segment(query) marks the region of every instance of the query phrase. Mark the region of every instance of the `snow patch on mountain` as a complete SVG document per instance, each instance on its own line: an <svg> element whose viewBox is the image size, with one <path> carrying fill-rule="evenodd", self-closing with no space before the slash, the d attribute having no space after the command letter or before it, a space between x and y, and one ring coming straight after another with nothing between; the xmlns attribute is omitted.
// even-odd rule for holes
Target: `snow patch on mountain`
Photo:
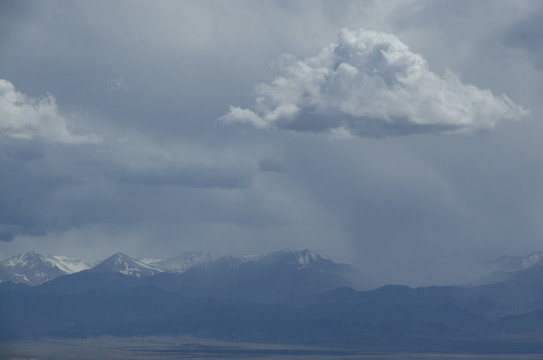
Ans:
<svg viewBox="0 0 543 360"><path fill-rule="evenodd" d="M89 269L90 267L88 264L80 260L69 258L65 256L61 256L49 255L45 259L51 264L66 272L68 274L74 273L85 270Z"/></svg>
<svg viewBox="0 0 543 360"><path fill-rule="evenodd" d="M218 257L212 253L201 251L189 251L187 252L183 252L179 254L163 260L140 259L141 262L166 272L182 273L194 266L205 263L211 262L217 259Z"/></svg>
<svg viewBox="0 0 543 360"><path fill-rule="evenodd" d="M318 254L309 250L303 250L303 251L296 253L294 259L290 260L289 263L294 266L299 270L300 270L309 266L314 263L318 261L319 256Z"/></svg>
<svg viewBox="0 0 543 360"><path fill-rule="evenodd" d="M539 251L531 253L525 256L503 256L497 259L492 260L487 263L494 271L498 271L511 272L516 271L523 270L538 264L543 257L543 251Z"/></svg>
<svg viewBox="0 0 543 360"><path fill-rule="evenodd" d="M543 257L543 251L538 251L524 257L521 262L524 269L532 266L539 262Z"/></svg>

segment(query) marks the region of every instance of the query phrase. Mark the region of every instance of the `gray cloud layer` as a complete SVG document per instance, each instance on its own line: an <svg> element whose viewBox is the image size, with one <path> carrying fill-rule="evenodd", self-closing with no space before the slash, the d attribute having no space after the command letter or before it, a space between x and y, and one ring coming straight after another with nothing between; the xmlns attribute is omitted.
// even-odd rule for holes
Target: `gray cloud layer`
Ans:
<svg viewBox="0 0 543 360"><path fill-rule="evenodd" d="M232 106L229 112L220 119L225 123L240 122L248 123L259 128L274 127L301 131L318 132L375 137L420 133L439 134L470 134L493 129L500 120L517 120L527 115L529 111L517 105L507 95L494 96L490 90L482 90L472 85L464 84L457 75L448 71L442 77L430 71L428 64L420 55L414 53L394 35L364 30L351 31L344 29L339 34L338 43L324 47L316 56L300 60L291 57L283 68L285 75L277 78L270 84L260 84L256 90L257 96L255 110Z"/></svg>
<svg viewBox="0 0 543 360"><path fill-rule="evenodd" d="M19 236L41 236L53 232L62 232L72 228L104 223L172 222L179 216L200 218L207 216L201 208L188 216L185 198L191 198L190 189L203 189L219 192L250 187L251 180L248 163L194 145L178 144L167 147L127 133L112 132L100 137L94 134L77 135L76 121L70 122L61 113L52 94L40 99L35 99L15 90L15 86L9 81L0 79L0 175L1 188L0 193L0 240L10 241ZM219 200L221 195L214 194Z"/></svg>

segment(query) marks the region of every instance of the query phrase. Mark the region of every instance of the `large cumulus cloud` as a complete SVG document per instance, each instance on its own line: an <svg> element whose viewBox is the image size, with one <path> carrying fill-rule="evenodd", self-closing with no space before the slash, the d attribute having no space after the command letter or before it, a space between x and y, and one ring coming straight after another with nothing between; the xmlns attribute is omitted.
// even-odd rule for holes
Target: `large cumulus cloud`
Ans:
<svg viewBox="0 0 543 360"><path fill-rule="evenodd" d="M442 134L470 134L493 129L500 120L517 120L527 115L528 111L515 103L504 94L497 96L490 91L462 82L460 78L449 70L442 77L431 71L427 62L419 55L414 53L394 35L364 30L350 31L342 28L337 42L325 47L315 56L300 60L290 57L283 62L284 75L275 78L271 84L261 83L256 89L257 98L254 110L233 106L220 120L227 123L239 122L248 123L260 128L276 128L313 132L329 132L340 134L373 137L419 133Z"/></svg>

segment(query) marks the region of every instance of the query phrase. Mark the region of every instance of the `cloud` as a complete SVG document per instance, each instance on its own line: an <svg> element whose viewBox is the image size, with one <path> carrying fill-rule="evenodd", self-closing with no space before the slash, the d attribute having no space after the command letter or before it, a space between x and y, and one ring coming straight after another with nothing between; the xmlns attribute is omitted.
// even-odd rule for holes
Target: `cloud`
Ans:
<svg viewBox="0 0 543 360"><path fill-rule="evenodd" d="M540 70L543 69L543 40L540 35L543 30L543 8L535 9L525 17L503 32L502 37L503 42L508 46L520 49L526 52L536 68Z"/></svg>
<svg viewBox="0 0 543 360"><path fill-rule="evenodd" d="M10 137L24 139L42 139L66 144L87 143L96 143L101 141L100 137L94 134L75 134L69 129L70 123L59 111L56 102L55 97L49 94L40 99L34 99L16 90L14 85L10 82L0 78L0 134L4 134Z"/></svg>
<svg viewBox="0 0 543 360"><path fill-rule="evenodd" d="M281 65L286 75L276 77L271 84L262 83L256 87L257 98L254 110L231 106L229 112L219 119L225 123L247 123L259 128L275 128L309 132L375 137L416 134L472 134L493 129L500 120L519 120L530 112L516 104L504 94L496 96L490 91L462 82L460 78L449 70L442 77L431 71L425 59L414 53L394 35L360 29L356 31L341 29L337 44L333 43L321 49L316 56L300 60L290 56Z"/></svg>
<svg viewBox="0 0 543 360"><path fill-rule="evenodd" d="M172 223L179 224L202 221L227 221L236 215L232 209L240 200L234 195L243 190L248 191L253 183L254 164L228 154L221 154L194 144L183 143L167 146L137 136L121 138L112 131L100 144L89 146L78 146L46 141L26 140L5 136L0 136L0 227L0 242L13 240L19 235L37 236L101 224L117 224L128 227L140 225L155 229Z"/></svg>
<svg viewBox="0 0 543 360"><path fill-rule="evenodd" d="M172 159L166 161L149 158L140 160L137 164L123 164L118 159L114 162L105 160L102 171L109 178L121 184L162 187L163 186L179 186L200 189L241 189L250 186L251 179L245 166L223 158L224 163L209 161L203 157L201 159L189 161L177 161Z"/></svg>
<svg viewBox="0 0 543 360"><path fill-rule="evenodd" d="M266 159L268 158L261 160L259 163L259 171L264 172L275 172L280 173L285 171L283 164L279 161L272 159Z"/></svg>
<svg viewBox="0 0 543 360"><path fill-rule="evenodd" d="M103 81L100 85L95 88L95 92L112 93L131 93L132 89L127 85L123 78L119 77L112 77L114 78L109 78Z"/></svg>

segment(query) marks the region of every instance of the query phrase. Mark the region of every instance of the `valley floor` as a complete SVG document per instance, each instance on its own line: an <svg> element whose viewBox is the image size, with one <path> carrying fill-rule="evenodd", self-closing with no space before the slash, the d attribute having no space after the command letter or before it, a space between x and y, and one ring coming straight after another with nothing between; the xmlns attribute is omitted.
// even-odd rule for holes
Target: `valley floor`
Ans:
<svg viewBox="0 0 543 360"><path fill-rule="evenodd" d="M0 343L0 358L8 360L68 360L77 359L81 360L94 359L117 360L141 360L145 359L156 360L187 359L244 359L248 360L267 359L297 360L308 359L319 359L323 360L334 359L387 360L528 360L541 359L541 354L513 354L509 355L481 354L472 355L468 354L398 354L366 353L354 350L346 350L330 348L284 345L279 345L225 342L185 337L162 337L122 338L107 336L85 339L54 339L32 340L5 342Z"/></svg>

